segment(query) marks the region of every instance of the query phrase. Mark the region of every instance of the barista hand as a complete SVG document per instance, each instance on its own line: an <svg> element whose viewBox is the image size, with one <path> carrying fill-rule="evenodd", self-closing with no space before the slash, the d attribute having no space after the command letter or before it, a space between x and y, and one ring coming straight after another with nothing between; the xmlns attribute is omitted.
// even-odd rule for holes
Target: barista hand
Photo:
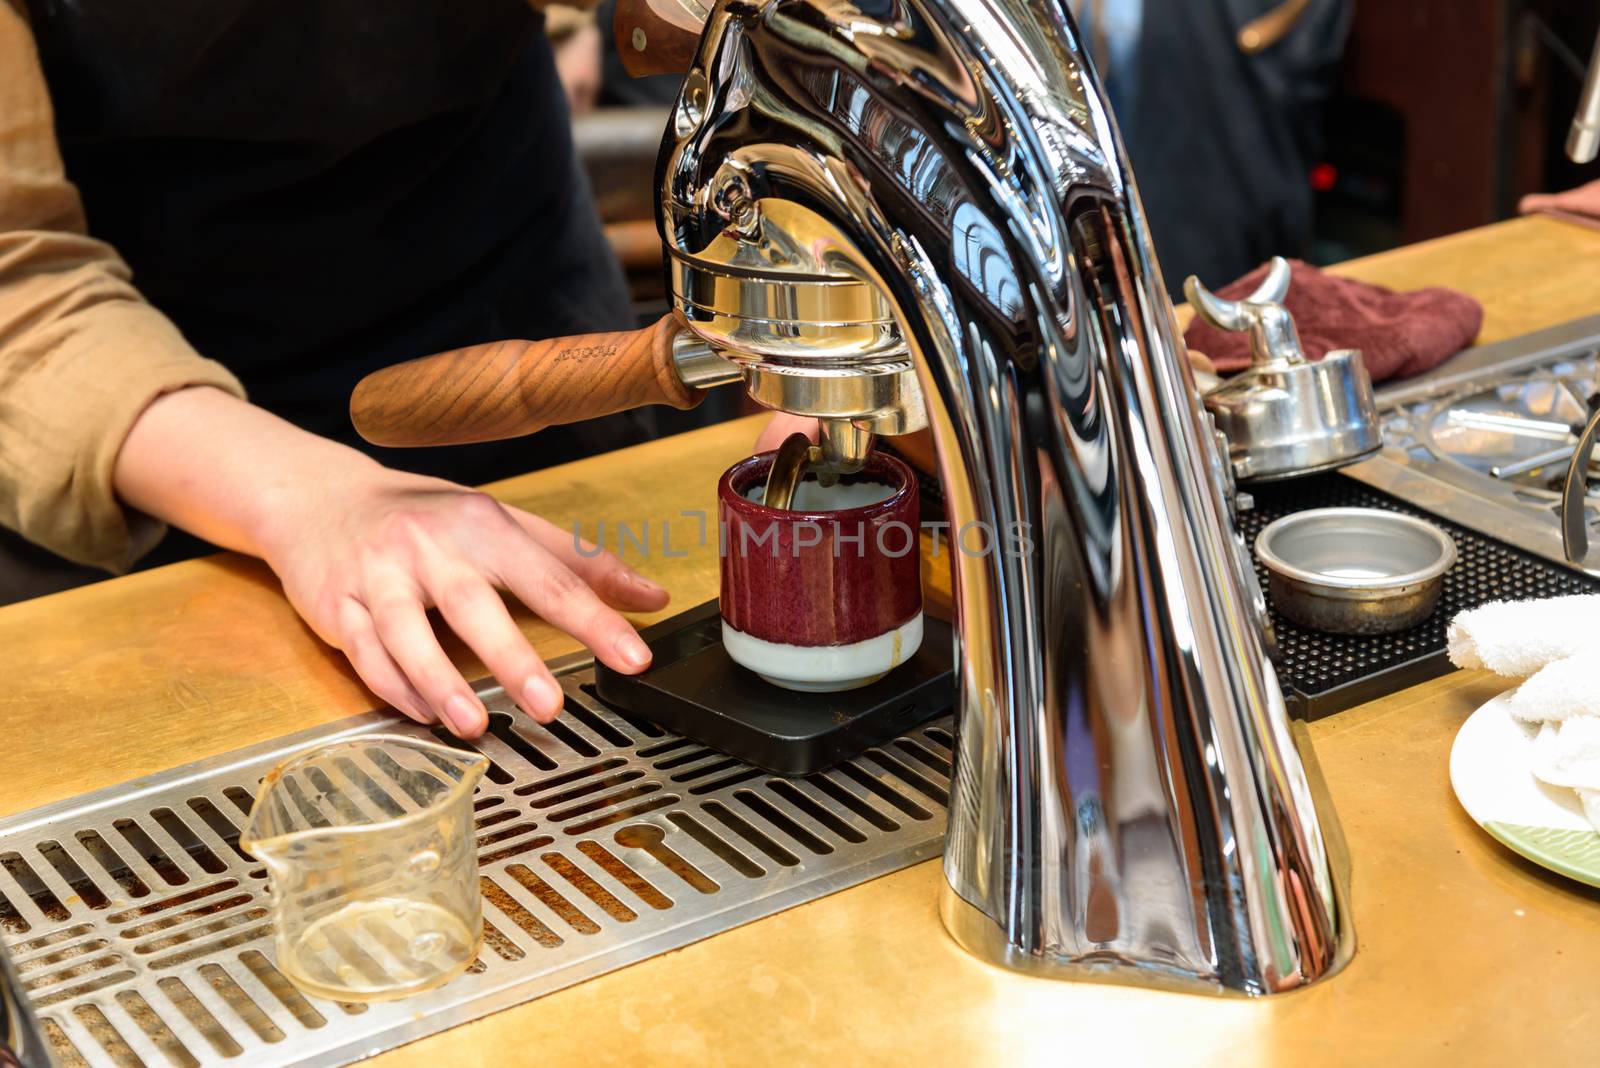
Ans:
<svg viewBox="0 0 1600 1068"><path fill-rule="evenodd" d="M607 665L631 675L649 666L649 649L615 609L646 611L663 607L669 596L605 551L589 559L576 551L572 534L543 519L452 483L388 470L374 464L301 502L297 515L264 544L264 557L281 579L290 602L322 639L344 651L362 679L375 693L411 717L429 723L438 715L455 734L473 738L486 727L486 711L443 651L425 611L431 607L479 657L523 709L540 723L552 721L562 709L561 688L514 622L497 590L502 589L591 648Z"/></svg>
<svg viewBox="0 0 1600 1068"><path fill-rule="evenodd" d="M1570 190L1554 194L1529 194L1521 198L1518 207L1519 213L1524 214L1545 211L1552 211L1593 218L1600 217L1600 180L1595 180Z"/></svg>
<svg viewBox="0 0 1600 1068"><path fill-rule="evenodd" d="M561 689L513 620L496 589L503 589L592 649L605 664L632 674L649 665L649 650L618 610L653 611L666 605L669 595L606 552L588 558L577 551L571 535L545 520L450 482L389 470L353 449L316 437L218 390L190 387L157 399L138 419L118 455L114 478L123 501L226 547L260 556L276 571L292 604L319 637L345 652L362 681L378 696L421 723L441 720L458 737L475 737L487 727L486 710L443 651L426 612L434 607L527 713L545 723L562 710Z"/></svg>

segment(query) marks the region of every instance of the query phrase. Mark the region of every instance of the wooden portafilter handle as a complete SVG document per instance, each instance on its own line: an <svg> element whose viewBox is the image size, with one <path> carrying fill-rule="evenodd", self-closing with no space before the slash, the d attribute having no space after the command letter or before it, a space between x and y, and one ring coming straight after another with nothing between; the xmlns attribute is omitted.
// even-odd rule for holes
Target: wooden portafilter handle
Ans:
<svg viewBox="0 0 1600 1068"><path fill-rule="evenodd" d="M617 0L613 26L618 55L628 74L634 77L688 72L698 48L705 21L694 7L681 0Z"/></svg>
<svg viewBox="0 0 1600 1068"><path fill-rule="evenodd" d="M576 422L655 403L690 410L702 400L706 391L685 385L674 360L674 342L683 326L670 314L651 326L631 332L586 334L539 341L511 340L470 346L412 360L371 373L356 386L350 401L351 420L362 437L375 444L398 447L434 446L497 440L531 434L548 426Z"/></svg>

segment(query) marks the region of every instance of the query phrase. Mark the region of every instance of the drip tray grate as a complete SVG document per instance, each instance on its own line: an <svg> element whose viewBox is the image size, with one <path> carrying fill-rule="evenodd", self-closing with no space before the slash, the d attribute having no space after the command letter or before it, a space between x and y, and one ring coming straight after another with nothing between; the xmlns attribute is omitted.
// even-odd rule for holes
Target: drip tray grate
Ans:
<svg viewBox="0 0 1600 1068"><path fill-rule="evenodd" d="M300 994L273 965L265 871L236 844L259 781L284 755L309 745L381 731L428 735L429 729L375 712L0 820L0 935L62 1065L342 1065L938 855L941 848L953 741L948 715L823 773L781 779L612 710L594 696L592 662L586 657L559 666L568 713L545 728L515 711L499 688L479 688L491 714L490 733L472 745L493 761L475 800L485 920L483 949L466 974L437 990L395 1003L338 1004ZM402 795L409 770L389 779L379 761L368 776L380 791Z"/></svg>

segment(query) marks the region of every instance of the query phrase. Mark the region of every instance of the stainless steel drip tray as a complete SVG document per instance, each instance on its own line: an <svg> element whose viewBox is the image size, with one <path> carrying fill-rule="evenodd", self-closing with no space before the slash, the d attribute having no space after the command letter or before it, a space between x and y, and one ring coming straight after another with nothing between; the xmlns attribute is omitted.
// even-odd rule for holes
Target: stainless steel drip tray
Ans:
<svg viewBox="0 0 1600 1068"><path fill-rule="evenodd" d="M400 1002L362 1006L301 996L273 965L264 870L236 846L259 779L286 754L311 744L384 730L426 734L425 728L374 712L0 820L0 934L63 1065L333 1065L354 1061L935 856L942 845L952 744L948 716L831 770L799 779L780 779L610 710L592 695L592 662L585 658L557 666L567 697L567 715L543 728L515 710L499 688L478 688L491 712L491 732L474 745L494 762L475 800L485 919L485 946L467 974L437 990ZM405 777L387 778L379 761L361 787L399 794Z"/></svg>
<svg viewBox="0 0 1600 1068"><path fill-rule="evenodd" d="M1342 473L1437 515L1560 564L1565 563L1558 517L1560 483L1577 436L1571 430L1586 421L1588 400L1600 387L1600 316L1593 316L1460 353L1427 374L1385 386L1377 392L1385 446L1377 457L1344 469ZM1592 540L1600 541L1600 491L1591 488L1587 510ZM1589 574L1600 576L1600 562L1588 561Z"/></svg>

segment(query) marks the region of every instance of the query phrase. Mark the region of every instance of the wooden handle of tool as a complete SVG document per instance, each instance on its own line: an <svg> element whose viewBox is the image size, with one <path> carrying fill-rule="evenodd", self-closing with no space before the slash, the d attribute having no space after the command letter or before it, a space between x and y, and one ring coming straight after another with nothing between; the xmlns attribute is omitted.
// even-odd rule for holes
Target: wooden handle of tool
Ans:
<svg viewBox="0 0 1600 1068"><path fill-rule="evenodd" d="M672 73L684 73L689 70L698 49L704 23L678 0L618 0L613 25L617 51L625 69L633 77Z"/></svg>
<svg viewBox="0 0 1600 1068"><path fill-rule="evenodd" d="M673 361L673 341L681 326L670 313L652 326L635 331L578 335L539 341L512 340L476 345L415 359L374 372L358 383L350 402L351 420L362 437L375 444L402 447L428 446L490 441L530 434L551 425L571 423L645 405L662 404L685 410L698 405L705 392L684 385Z"/></svg>

